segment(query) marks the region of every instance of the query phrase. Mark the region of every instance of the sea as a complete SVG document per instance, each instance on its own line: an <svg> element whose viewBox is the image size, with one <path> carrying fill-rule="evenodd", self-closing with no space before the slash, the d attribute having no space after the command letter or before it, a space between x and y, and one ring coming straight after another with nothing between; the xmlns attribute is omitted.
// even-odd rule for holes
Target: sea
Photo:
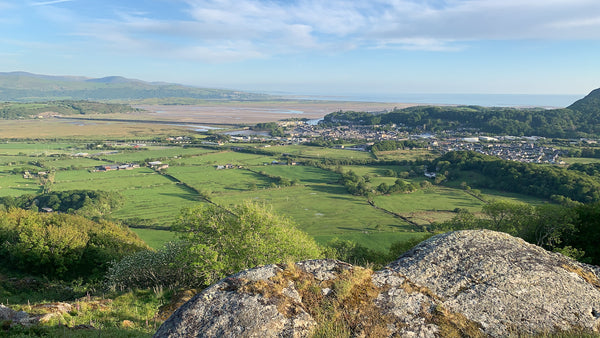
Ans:
<svg viewBox="0 0 600 338"><path fill-rule="evenodd" d="M405 103L427 104L438 105L475 105L489 107L532 107L555 108L563 108L584 97L586 94L578 95L573 94L567 95L545 94L429 94L420 94L352 94L330 95L314 95L294 94L293 96L300 99L313 100L349 101L370 102Z"/></svg>

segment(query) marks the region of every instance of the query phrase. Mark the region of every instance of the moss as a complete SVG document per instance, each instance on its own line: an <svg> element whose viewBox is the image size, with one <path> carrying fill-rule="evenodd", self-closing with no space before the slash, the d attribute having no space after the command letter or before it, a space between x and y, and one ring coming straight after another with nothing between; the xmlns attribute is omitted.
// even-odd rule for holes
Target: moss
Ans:
<svg viewBox="0 0 600 338"><path fill-rule="evenodd" d="M177 309L193 297L193 296L200 291L195 289L188 290L183 290L173 294L169 302L159 307L157 314L154 319L162 322L169 318L176 309Z"/></svg>
<svg viewBox="0 0 600 338"><path fill-rule="evenodd" d="M410 294L413 293L420 293L430 297L432 299L440 301L443 300L431 290L428 288L424 286L418 285L412 282L407 278L405 276L405 279L401 285L400 286L403 290Z"/></svg>
<svg viewBox="0 0 600 338"><path fill-rule="evenodd" d="M485 334L482 332L479 324L467 318L462 314L452 312L439 305L435 307L435 308L430 318L430 321L438 326L440 331L440 336L452 338L455 337L485 337Z"/></svg>
<svg viewBox="0 0 600 338"><path fill-rule="evenodd" d="M578 275L584 279L587 282L597 288L600 288L600 282L598 278L593 272L584 270L584 269L578 266L576 266L568 264L563 264L562 267L566 270L570 272L572 272Z"/></svg>
<svg viewBox="0 0 600 338"><path fill-rule="evenodd" d="M372 270L358 267L344 269L338 273L337 278L330 280L318 280L311 274L305 272L295 264L291 263L279 267L283 269L273 277L267 280L252 281L237 279L227 286L228 291L235 287L236 292L262 295L266 301L277 306L280 313L290 318L302 312L309 313L317 324L313 331L313 337L382 336L390 336L387 324L392 322L392 318L388 315L383 314L374 302L382 290L372 283ZM292 287L297 291L302 301L300 302L293 298L285 295L285 290Z"/></svg>

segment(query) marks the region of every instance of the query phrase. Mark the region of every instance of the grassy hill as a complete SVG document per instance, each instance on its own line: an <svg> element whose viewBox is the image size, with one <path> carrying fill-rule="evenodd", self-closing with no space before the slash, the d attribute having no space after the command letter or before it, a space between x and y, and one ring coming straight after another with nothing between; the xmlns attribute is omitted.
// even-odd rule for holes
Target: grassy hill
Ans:
<svg viewBox="0 0 600 338"><path fill-rule="evenodd" d="M268 95L229 90L192 87L175 84L148 82L116 76L100 78L93 78L66 76L53 76L34 74L23 72L0 72L0 101L32 102L37 101L60 100L118 100L122 101L151 99L184 98L202 100L263 100L272 98Z"/></svg>
<svg viewBox="0 0 600 338"><path fill-rule="evenodd" d="M10 102L0 102L0 119L8 120L13 119L25 119L37 117L45 117L55 115L73 115L96 114L123 113L127 113L138 110L126 104L106 103L83 101L62 100L60 101L42 102L32 103Z"/></svg>

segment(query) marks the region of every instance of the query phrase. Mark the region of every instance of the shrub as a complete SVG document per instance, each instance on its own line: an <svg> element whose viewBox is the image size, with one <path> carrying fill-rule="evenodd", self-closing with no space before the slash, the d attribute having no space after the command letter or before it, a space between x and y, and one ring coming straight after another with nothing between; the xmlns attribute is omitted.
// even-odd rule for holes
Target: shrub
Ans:
<svg viewBox="0 0 600 338"><path fill-rule="evenodd" d="M188 245L184 242L169 242L161 249L157 251L146 250L137 252L124 257L122 260L113 262L109 268L106 277L106 281L109 288L121 290L140 288L151 288L158 291L164 288L171 289L193 286L195 282L192 276L187 268L178 262L178 257L186 250Z"/></svg>
<svg viewBox="0 0 600 338"><path fill-rule="evenodd" d="M146 244L131 231L116 224L105 221L95 222L80 216L53 213L49 214L42 214L30 210L12 209L6 212L0 211L0 242L4 245L0 246L0 256L7 267L36 275L43 275L48 277L66 280L81 277L87 279L93 279L101 277L106 270L110 261L120 258L127 254L147 248Z"/></svg>
<svg viewBox="0 0 600 338"><path fill-rule="evenodd" d="M172 228L180 233L180 238L190 244L180 257L180 262L187 265L198 280L208 285L221 278L239 271L260 265L314 258L320 258L321 250L314 240L302 231L298 230L290 220L275 214L264 205L247 202L227 209L213 205L195 207L184 210L179 219Z"/></svg>

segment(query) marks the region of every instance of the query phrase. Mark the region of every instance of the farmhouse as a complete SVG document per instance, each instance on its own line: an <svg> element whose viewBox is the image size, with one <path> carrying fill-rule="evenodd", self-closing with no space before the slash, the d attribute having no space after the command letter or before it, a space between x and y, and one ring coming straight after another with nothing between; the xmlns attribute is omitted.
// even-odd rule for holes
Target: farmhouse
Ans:
<svg viewBox="0 0 600 338"><path fill-rule="evenodd" d="M119 166L117 165L103 165L101 166L97 166L96 169L98 171L107 171L118 170L119 168Z"/></svg>
<svg viewBox="0 0 600 338"><path fill-rule="evenodd" d="M157 170L162 170L168 168L169 166L168 164L164 164L160 161L152 161L147 163L150 168Z"/></svg>
<svg viewBox="0 0 600 338"><path fill-rule="evenodd" d="M140 166L139 164L135 164L129 163L130 164L110 165L95 166L95 171L104 171L123 170L131 170L137 168L141 167Z"/></svg>

